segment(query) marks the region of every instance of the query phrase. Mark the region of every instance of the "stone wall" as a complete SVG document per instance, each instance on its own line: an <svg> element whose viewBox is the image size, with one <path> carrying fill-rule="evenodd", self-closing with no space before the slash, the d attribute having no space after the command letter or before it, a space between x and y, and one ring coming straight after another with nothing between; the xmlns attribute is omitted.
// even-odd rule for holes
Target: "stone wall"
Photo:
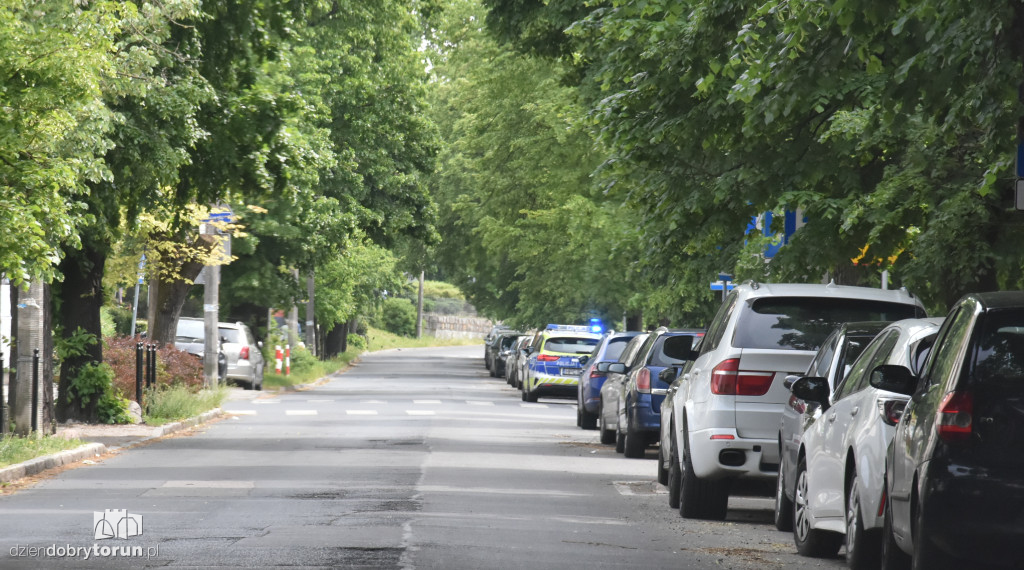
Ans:
<svg viewBox="0 0 1024 570"><path fill-rule="evenodd" d="M477 317L461 317L429 313L425 313L423 320L423 334L442 338L484 338L494 324L488 319Z"/></svg>

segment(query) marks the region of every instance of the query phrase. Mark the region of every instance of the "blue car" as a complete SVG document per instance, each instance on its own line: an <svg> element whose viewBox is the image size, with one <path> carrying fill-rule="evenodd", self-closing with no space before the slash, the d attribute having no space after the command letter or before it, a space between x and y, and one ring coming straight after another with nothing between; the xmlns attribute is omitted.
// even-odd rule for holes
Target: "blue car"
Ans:
<svg viewBox="0 0 1024 570"><path fill-rule="evenodd" d="M640 350L637 364L632 367L621 387L619 397L619 418L616 450L621 449L626 457L635 458L644 457L647 446L659 440L661 428L661 406L670 384L675 378L675 373L669 378L661 378L662 371L672 367L676 373L687 361L672 356L686 353L704 335L704 331L699 329L672 330L662 327L651 333Z"/></svg>
<svg viewBox="0 0 1024 570"><path fill-rule="evenodd" d="M600 410L600 391L607 377L607 370L598 370L598 364L616 362L631 338L643 333L639 331L618 332L608 331L602 338L592 355L583 368L578 385L577 402L577 427L590 430L597 429L598 417Z"/></svg>

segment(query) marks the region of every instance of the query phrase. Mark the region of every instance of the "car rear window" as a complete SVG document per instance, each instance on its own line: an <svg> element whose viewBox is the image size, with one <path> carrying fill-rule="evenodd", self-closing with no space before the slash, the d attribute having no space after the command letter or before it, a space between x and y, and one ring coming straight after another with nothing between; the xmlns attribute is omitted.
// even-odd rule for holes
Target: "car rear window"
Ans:
<svg viewBox="0 0 1024 570"><path fill-rule="evenodd" d="M243 335L241 330L233 328L219 328L219 335L228 343L247 344L247 342Z"/></svg>
<svg viewBox="0 0 1024 570"><path fill-rule="evenodd" d="M179 319L176 330L176 339L180 342L190 342L195 339L201 340L205 338L204 322L199 321Z"/></svg>
<svg viewBox="0 0 1024 570"><path fill-rule="evenodd" d="M610 339L605 351L604 357L603 359L607 361L616 361L625 349L632 337L619 337L617 338Z"/></svg>
<svg viewBox="0 0 1024 570"><path fill-rule="evenodd" d="M976 345L974 381L980 383L1017 383L1024 382L1024 310L993 310L986 315Z"/></svg>
<svg viewBox="0 0 1024 570"><path fill-rule="evenodd" d="M743 311L734 334L733 345L739 348L805 350L816 351L838 325L845 322L864 321L891 321L925 316L924 311L915 305L855 299L845 299L814 297L762 297L754 300L749 310Z"/></svg>
<svg viewBox="0 0 1024 570"><path fill-rule="evenodd" d="M590 354L600 339L567 337L551 337L545 343L543 350L554 352L584 354Z"/></svg>

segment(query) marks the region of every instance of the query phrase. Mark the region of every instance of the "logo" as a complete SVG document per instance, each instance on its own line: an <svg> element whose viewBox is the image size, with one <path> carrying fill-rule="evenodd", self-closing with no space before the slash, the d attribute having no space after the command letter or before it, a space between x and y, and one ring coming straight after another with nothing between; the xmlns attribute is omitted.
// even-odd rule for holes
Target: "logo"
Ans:
<svg viewBox="0 0 1024 570"><path fill-rule="evenodd" d="M94 512L94 539L99 540L114 538L127 539L134 536L141 536L143 532L143 515L130 514L124 509L108 509L101 512Z"/></svg>

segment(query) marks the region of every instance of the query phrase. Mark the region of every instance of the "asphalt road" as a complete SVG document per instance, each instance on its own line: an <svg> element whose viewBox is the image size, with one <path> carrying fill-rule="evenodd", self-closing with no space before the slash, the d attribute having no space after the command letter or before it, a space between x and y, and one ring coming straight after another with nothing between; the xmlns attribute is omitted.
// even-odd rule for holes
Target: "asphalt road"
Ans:
<svg viewBox="0 0 1024 570"><path fill-rule="evenodd" d="M272 395L240 391L224 407L232 415L191 435L163 439L79 468L67 471L0 499L0 568L274 567L475 569L490 568L737 568L841 568L842 559L818 560L797 556L790 534L777 532L771 524L770 498L733 498L727 522L686 521L668 507L664 488L656 484L656 449L643 460L627 459L597 442L597 432L575 428L575 402L551 399L528 405L503 380L490 378L483 366L482 346L388 351L366 355L358 365L313 390ZM95 523L114 537L97 539Z"/></svg>

